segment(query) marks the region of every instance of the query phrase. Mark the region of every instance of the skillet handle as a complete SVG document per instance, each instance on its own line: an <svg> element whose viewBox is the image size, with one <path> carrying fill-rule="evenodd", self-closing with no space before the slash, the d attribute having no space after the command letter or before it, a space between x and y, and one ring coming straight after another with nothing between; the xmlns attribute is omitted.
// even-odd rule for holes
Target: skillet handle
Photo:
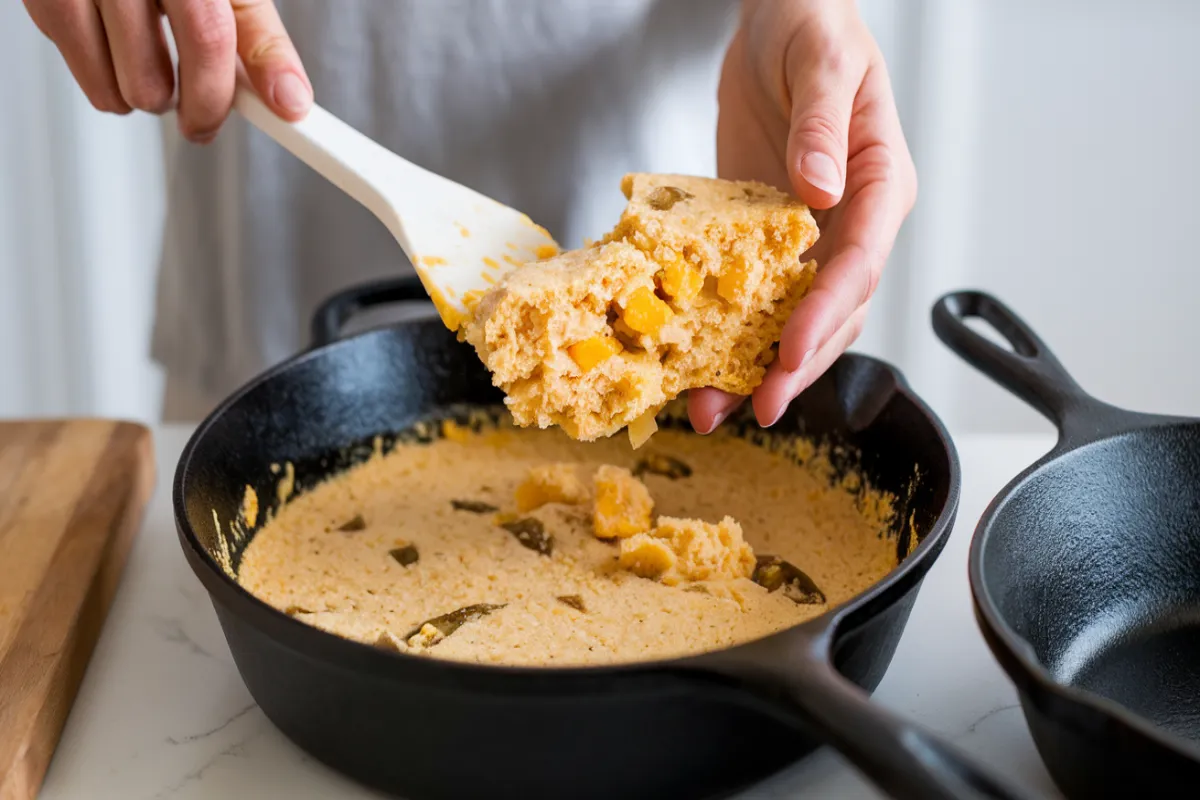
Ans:
<svg viewBox="0 0 1200 800"><path fill-rule="evenodd" d="M939 339L967 362L1024 400L1054 423L1062 432L1070 417L1086 407L1111 408L1084 392L1037 334L1015 313L995 297L978 291L958 291L942 296L932 308L932 326ZM983 319L1012 345L1012 353L971 329L964 321L973 317Z"/></svg>
<svg viewBox="0 0 1200 800"><path fill-rule="evenodd" d="M341 338L341 330L354 315L365 309L402 302L422 301L433 307L427 293L417 276L408 276L352 286L328 298L315 310L311 323L311 343L314 348L330 344Z"/></svg>
<svg viewBox="0 0 1200 800"><path fill-rule="evenodd" d="M735 679L737 696L743 703L747 694L754 697L760 710L803 728L835 749L886 794L899 800L1029 800L1030 796L978 766L952 746L917 725L870 701L868 693L839 674L827 656L829 646L820 639L804 641L799 648L785 644L782 650L768 639L712 654L704 659L705 670Z"/></svg>

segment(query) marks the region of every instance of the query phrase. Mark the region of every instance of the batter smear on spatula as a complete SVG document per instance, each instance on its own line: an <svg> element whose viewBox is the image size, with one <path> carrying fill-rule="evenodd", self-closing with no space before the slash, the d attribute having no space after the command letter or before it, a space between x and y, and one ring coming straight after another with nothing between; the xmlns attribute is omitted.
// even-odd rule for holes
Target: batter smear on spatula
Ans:
<svg viewBox="0 0 1200 800"><path fill-rule="evenodd" d="M631 174L624 179L621 187L629 202L615 229L597 244L516 268L481 299L460 335L473 345L503 391L514 420L521 426L561 426L572 438L587 441L609 436L628 426L636 448L655 431L654 417L664 404L688 389L710 386L745 396L761 383L785 321L811 286L817 265L799 258L819 238L816 225L806 205L764 184L662 174Z"/></svg>

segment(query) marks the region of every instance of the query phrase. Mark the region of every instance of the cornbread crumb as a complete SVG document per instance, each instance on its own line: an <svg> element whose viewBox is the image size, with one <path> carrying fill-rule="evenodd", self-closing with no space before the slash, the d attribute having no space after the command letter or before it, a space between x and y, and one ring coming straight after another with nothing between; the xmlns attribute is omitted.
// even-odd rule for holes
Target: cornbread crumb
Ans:
<svg viewBox="0 0 1200 800"><path fill-rule="evenodd" d="M252 529L256 526L259 512L259 500L256 492L251 485L246 485L245 488L242 506L242 517L247 527Z"/></svg>
<svg viewBox="0 0 1200 800"><path fill-rule="evenodd" d="M426 649L431 647L446 638L444 634L431 624L426 623L406 642L407 646L412 649Z"/></svg>
<svg viewBox="0 0 1200 800"><path fill-rule="evenodd" d="M518 511L527 512L551 503L573 505L585 503L589 497L587 489L579 477L573 464L565 463L557 463L535 466L530 469L525 479L514 492Z"/></svg>
<svg viewBox="0 0 1200 800"><path fill-rule="evenodd" d="M595 496L593 515L593 528L595 536L601 539L624 538L649 530L652 525L653 500L647 487L627 469L604 464L597 471L594 478Z"/></svg>
<svg viewBox="0 0 1200 800"><path fill-rule="evenodd" d="M719 524L712 524L700 520L660 517L655 528L647 533L638 534L622 541L618 565L642 577L654 579L671 586L686 582L749 578L753 572L755 564L754 551L744 540L741 526L727 515Z"/></svg>
<svg viewBox="0 0 1200 800"><path fill-rule="evenodd" d="M764 184L674 175L632 174L621 183L629 202L614 230L595 244L514 269L484 295L460 335L472 344L506 395L506 404L519 426L560 426L573 438L589 441L612 435L688 389L710 386L747 396L761 382L784 323L811 285L817 265L799 258L817 240L817 229L807 206ZM645 426L634 442L654 432Z"/></svg>

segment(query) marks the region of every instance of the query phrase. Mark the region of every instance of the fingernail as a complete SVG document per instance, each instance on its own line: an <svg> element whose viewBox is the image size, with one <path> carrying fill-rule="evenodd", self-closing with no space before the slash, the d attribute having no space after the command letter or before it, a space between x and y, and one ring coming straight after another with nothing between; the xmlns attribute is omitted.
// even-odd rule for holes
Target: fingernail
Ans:
<svg viewBox="0 0 1200 800"><path fill-rule="evenodd" d="M812 359L816 352L816 348L811 348L805 352L796 370L798 370L802 368Z"/></svg>
<svg viewBox="0 0 1200 800"><path fill-rule="evenodd" d="M842 191L840 171L832 158L824 153L814 151L806 154L802 157L800 164L800 171L805 180L811 185L835 197L840 195Z"/></svg>
<svg viewBox="0 0 1200 800"><path fill-rule="evenodd" d="M712 420L708 426L704 428L695 428L696 432L702 435L707 435L717 428L727 415L727 412L718 412L713 415Z"/></svg>
<svg viewBox="0 0 1200 800"><path fill-rule="evenodd" d="M312 101L312 96L307 86L299 77L292 73L285 73L275 83L273 91L275 103L280 107L292 113L299 113L307 111Z"/></svg>
<svg viewBox="0 0 1200 800"><path fill-rule="evenodd" d="M763 426L768 428L774 426L781 418L787 409L787 404L781 406L774 417L770 422Z"/></svg>

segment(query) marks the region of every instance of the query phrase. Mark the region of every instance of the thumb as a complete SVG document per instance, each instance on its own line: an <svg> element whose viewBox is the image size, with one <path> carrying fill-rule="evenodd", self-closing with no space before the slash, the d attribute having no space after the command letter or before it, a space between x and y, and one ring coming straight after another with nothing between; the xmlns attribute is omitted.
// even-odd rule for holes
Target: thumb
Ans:
<svg viewBox="0 0 1200 800"><path fill-rule="evenodd" d="M843 59L833 58L817 64L808 63L800 64L793 70L791 118L787 153L790 176L795 192L803 202L816 209L830 208L839 202L845 189L849 126L859 82Z"/></svg>
<svg viewBox="0 0 1200 800"><path fill-rule="evenodd" d="M302 119L307 113L313 102L313 91L298 54L286 31L274 3L270 0L241 0L233 3L237 32L237 49L249 79L259 97L281 118L291 121Z"/></svg>

